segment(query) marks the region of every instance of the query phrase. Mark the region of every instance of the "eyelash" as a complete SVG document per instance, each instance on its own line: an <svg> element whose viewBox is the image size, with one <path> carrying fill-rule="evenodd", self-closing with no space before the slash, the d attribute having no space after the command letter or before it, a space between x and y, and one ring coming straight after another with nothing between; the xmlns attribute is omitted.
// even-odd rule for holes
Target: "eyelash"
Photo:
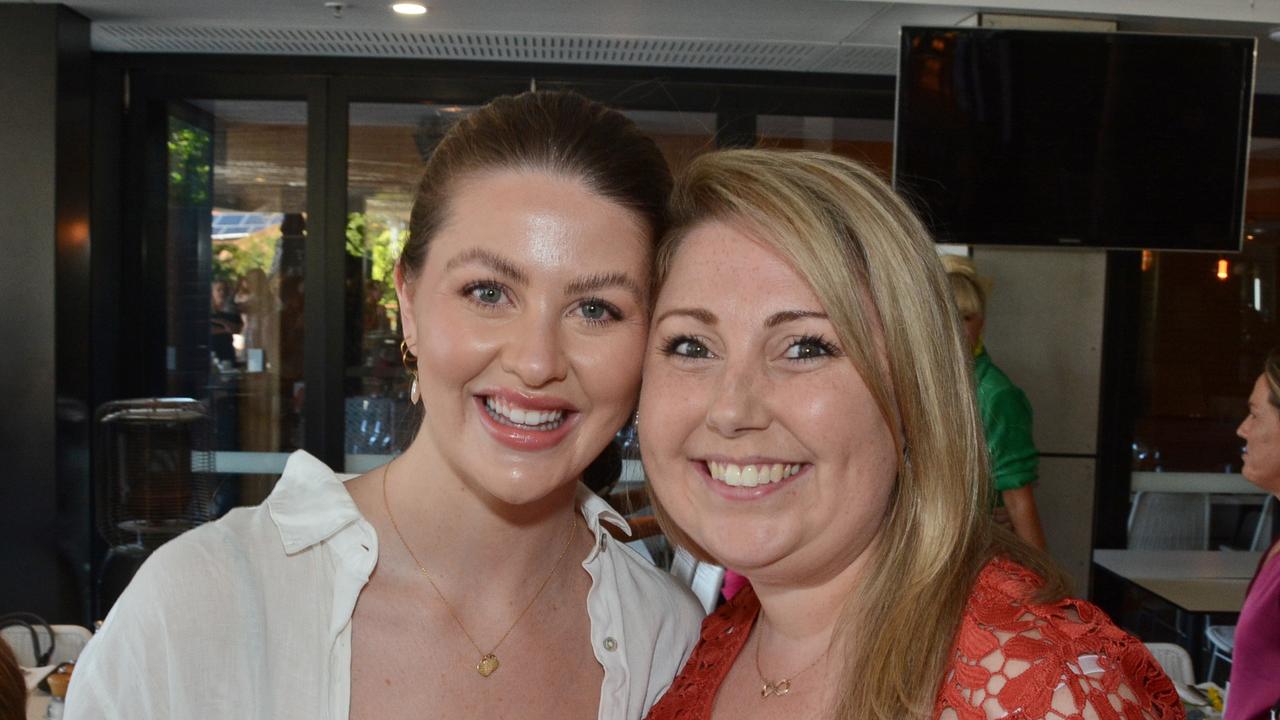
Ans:
<svg viewBox="0 0 1280 720"><path fill-rule="evenodd" d="M668 338L663 341L660 347L660 351L664 356L673 357L679 357L691 360L698 360L705 359L712 354L701 339L694 336L686 335L676 335ZM685 343L697 343L707 355L699 357L677 352L678 347Z"/></svg>
<svg viewBox="0 0 1280 720"><path fill-rule="evenodd" d="M583 321L592 326L602 326L624 319L624 315L618 307L598 297L589 297L581 300L575 307L575 311L581 311L586 305L599 305L609 317L603 318L589 318L582 316Z"/></svg>
<svg viewBox="0 0 1280 720"><path fill-rule="evenodd" d="M788 345L787 351L801 345L813 345L818 347L822 352L822 354L796 358L786 358L788 359L800 362L811 362L817 360L821 357L835 357L840 354L835 345L829 342L822 337L817 335L808 335L796 339Z"/></svg>
<svg viewBox="0 0 1280 720"><path fill-rule="evenodd" d="M480 280L469 283L462 288L461 294L474 304L484 309L492 309L498 305L498 303L488 303L480 301L474 294L476 290L487 289L495 289L502 293L504 298L509 298L509 293L506 287L501 283L494 279L487 279L485 280Z"/></svg>

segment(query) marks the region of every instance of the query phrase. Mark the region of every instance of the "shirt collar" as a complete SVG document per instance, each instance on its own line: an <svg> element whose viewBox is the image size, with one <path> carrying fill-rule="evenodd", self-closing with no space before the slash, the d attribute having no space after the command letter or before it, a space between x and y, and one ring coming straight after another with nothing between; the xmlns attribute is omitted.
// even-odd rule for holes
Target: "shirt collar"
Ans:
<svg viewBox="0 0 1280 720"><path fill-rule="evenodd" d="M579 510L596 539L593 548L583 562L589 562L598 555L603 545L610 536L608 530L602 525L602 521L616 526L629 538L632 534L632 530L622 515L584 484L578 483L575 500Z"/></svg>
<svg viewBox="0 0 1280 720"><path fill-rule="evenodd" d="M287 554L293 554L326 540L362 517L357 507L342 483L327 465L304 451L296 451L289 457L284 472L266 501L271 518L276 525Z"/></svg>

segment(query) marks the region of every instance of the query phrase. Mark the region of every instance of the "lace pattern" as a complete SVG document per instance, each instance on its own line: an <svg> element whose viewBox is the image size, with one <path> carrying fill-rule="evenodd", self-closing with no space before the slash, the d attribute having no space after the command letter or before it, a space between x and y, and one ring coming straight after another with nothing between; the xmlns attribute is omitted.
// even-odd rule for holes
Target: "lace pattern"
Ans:
<svg viewBox="0 0 1280 720"><path fill-rule="evenodd" d="M963 614L955 642L953 660L942 680L933 715L939 720L984 720L988 718L1078 720L1160 720L1185 717L1175 689L1141 642L1114 626L1104 612L1086 601L1069 599L1042 605L1029 602L1040 582L1032 572L1008 560L994 559L982 570ZM720 685L746 642L759 611L759 601L749 586L704 621L699 644L672 686L650 712L647 720L709 720Z"/></svg>

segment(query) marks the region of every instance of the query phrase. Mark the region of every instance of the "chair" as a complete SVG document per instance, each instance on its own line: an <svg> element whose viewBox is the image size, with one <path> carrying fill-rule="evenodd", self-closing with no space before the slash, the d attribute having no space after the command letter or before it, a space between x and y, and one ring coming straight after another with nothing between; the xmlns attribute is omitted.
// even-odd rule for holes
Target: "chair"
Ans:
<svg viewBox="0 0 1280 720"><path fill-rule="evenodd" d="M1194 684L1195 680L1194 672L1191 658L1187 650L1178 645L1170 643L1148 643L1144 644L1172 681L1186 685Z"/></svg>
<svg viewBox="0 0 1280 720"><path fill-rule="evenodd" d="M1234 638L1236 626L1211 625L1206 628L1205 636L1212 653L1206 680L1213 681L1215 676L1215 669L1219 660L1225 661L1229 667L1231 665L1234 645Z"/></svg>
<svg viewBox="0 0 1280 720"><path fill-rule="evenodd" d="M1268 495L1264 501L1255 528L1249 550L1256 551L1266 550L1269 546L1272 534L1272 530L1277 502L1276 496Z"/></svg>
<svg viewBox="0 0 1280 720"><path fill-rule="evenodd" d="M698 561L684 548L676 547L671 569L672 575L689 586L708 614L717 606L725 572L723 567Z"/></svg>
<svg viewBox="0 0 1280 720"><path fill-rule="evenodd" d="M1128 548L1154 550L1207 550L1209 545L1210 497L1208 493L1176 493L1140 491L1134 495L1128 520Z"/></svg>
<svg viewBox="0 0 1280 720"><path fill-rule="evenodd" d="M25 626L9 626L0 631L0 638L10 646L20 666L33 668L37 662L37 652L47 650L49 645L49 637L44 625L34 625L39 648L34 648L31 633ZM54 650L48 661L49 665L57 665L63 662L74 662L93 635L88 629L77 625L52 625L54 640Z"/></svg>

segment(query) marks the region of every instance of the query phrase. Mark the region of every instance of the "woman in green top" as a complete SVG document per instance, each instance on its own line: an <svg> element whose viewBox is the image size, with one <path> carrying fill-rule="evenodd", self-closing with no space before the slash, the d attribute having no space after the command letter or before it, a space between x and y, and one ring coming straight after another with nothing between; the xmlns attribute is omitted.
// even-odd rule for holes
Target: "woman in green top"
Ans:
<svg viewBox="0 0 1280 720"><path fill-rule="evenodd" d="M1007 525L1023 540L1043 550L1046 544L1031 486L1037 477L1038 455L1032 437L1032 410L1025 394L993 362L983 346L981 335L984 324L988 281L978 276L972 261L966 258L948 255L943 260L959 312L962 318L968 345L972 348L978 406L985 432L991 467L991 475L995 488L995 516L998 521Z"/></svg>

